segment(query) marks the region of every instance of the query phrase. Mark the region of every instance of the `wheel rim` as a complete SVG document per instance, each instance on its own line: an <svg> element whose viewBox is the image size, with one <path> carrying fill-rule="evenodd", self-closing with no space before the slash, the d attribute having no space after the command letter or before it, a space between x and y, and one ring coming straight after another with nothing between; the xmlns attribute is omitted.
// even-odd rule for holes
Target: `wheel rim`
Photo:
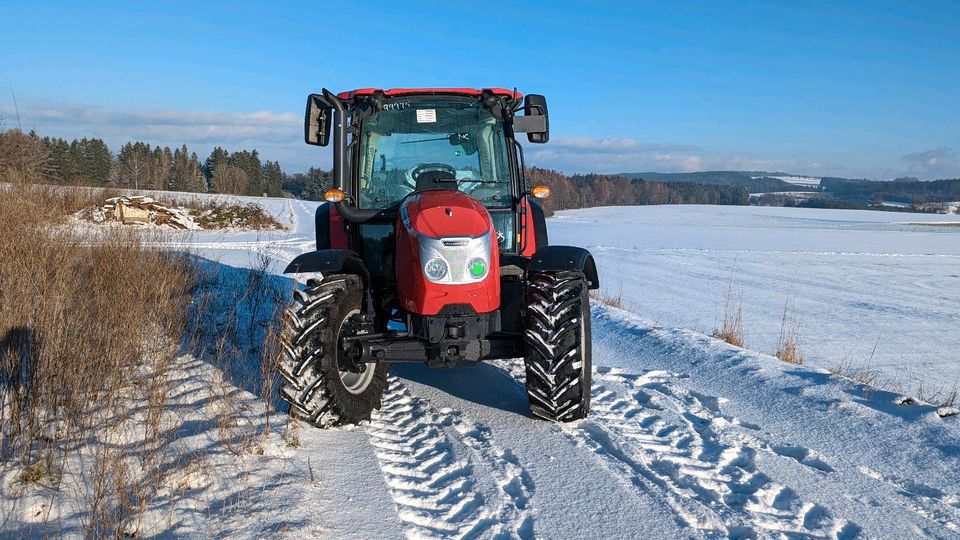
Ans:
<svg viewBox="0 0 960 540"><path fill-rule="evenodd" d="M376 363L367 363L359 373L346 370L338 370L341 381L344 387L349 393L357 395L361 394L368 388L374 377L376 369ZM337 332L337 343L339 343L344 324L353 316L360 313L360 310L356 309L346 315L341 322Z"/></svg>

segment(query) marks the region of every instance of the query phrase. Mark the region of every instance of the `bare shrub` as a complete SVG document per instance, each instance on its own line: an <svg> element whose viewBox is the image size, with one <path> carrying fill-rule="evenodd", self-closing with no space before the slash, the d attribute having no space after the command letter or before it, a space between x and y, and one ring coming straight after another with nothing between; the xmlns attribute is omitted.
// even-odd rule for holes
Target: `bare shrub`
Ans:
<svg viewBox="0 0 960 540"><path fill-rule="evenodd" d="M805 363L805 359L800 350L799 343L799 336L800 320L790 315L790 301L788 300L785 304L783 313L776 357L783 361L788 363L801 365Z"/></svg>
<svg viewBox="0 0 960 540"><path fill-rule="evenodd" d="M714 329L711 335L737 347L745 347L745 336L743 324L742 294L736 286L734 277L731 278L726 291L723 310L721 327Z"/></svg>
<svg viewBox="0 0 960 540"><path fill-rule="evenodd" d="M226 448L234 454L240 455L258 447L261 438L269 432L271 415L276 405L276 379L275 364L279 347L279 310L287 304L293 286L288 281L274 276L270 270L272 261L265 252L258 252L251 264L252 269L244 270L213 264L197 270L200 276L190 319L190 331L196 356L215 366L218 370L209 387L210 400L217 410L218 435ZM261 397L262 411L251 410L237 392L237 385Z"/></svg>
<svg viewBox="0 0 960 540"><path fill-rule="evenodd" d="M922 381L918 386L916 393L916 397L920 400L930 404L942 407L954 407L958 405L958 395L960 395L960 386L956 381L950 386L943 385L932 390L926 388Z"/></svg>
<svg viewBox="0 0 960 540"><path fill-rule="evenodd" d="M19 129L3 130L3 122L0 118L0 179L7 182L17 183L42 181L49 158L48 153L41 140L33 134L25 134Z"/></svg>
<svg viewBox="0 0 960 540"><path fill-rule="evenodd" d="M214 199L197 197L185 204L190 210L191 217L204 229L215 229L238 228L261 230L277 230L285 228L275 218L260 205L255 203L232 203Z"/></svg>

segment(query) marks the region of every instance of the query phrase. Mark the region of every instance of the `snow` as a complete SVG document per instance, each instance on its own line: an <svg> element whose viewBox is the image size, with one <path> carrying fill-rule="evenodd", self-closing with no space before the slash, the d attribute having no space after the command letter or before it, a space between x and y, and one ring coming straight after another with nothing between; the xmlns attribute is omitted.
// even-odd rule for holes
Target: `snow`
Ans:
<svg viewBox="0 0 960 540"><path fill-rule="evenodd" d="M769 178L774 178L790 184L814 187L818 187L820 184L822 179L818 177L794 176L772 176Z"/></svg>
<svg viewBox="0 0 960 540"><path fill-rule="evenodd" d="M428 538L754 538L955 537L960 535L960 419L910 397L837 377L824 370L845 359L865 359L878 342L871 366L931 382L956 377L956 335L960 248L957 228L902 224L936 221L936 216L777 208L672 206L592 209L562 212L549 222L551 242L588 246L595 253L606 292L622 293L628 312L597 304L592 308L594 361L593 412L587 420L561 426L533 419L527 410L521 362L504 360L470 369L433 370L420 365L394 365L383 407L368 425L332 430L293 427L278 413L266 427L248 359L232 366L215 366L187 355L179 359L176 395L180 425L174 443L181 455L203 458L177 471L177 491L151 509L149 536L223 537ZM264 257L275 274L296 254L313 248L312 202L256 198L291 230L265 233L204 231L159 241L165 248L194 250L212 277L206 287L226 306ZM748 345L769 353L777 335L784 302L791 298L799 315L807 366L787 365L766 354L734 347L704 335L717 321L731 275L742 293ZM40 503L59 504L60 534L79 535L79 517L61 499L39 491L12 509L4 494L0 536L43 535L31 513ZM224 406L210 381L219 381L247 432L267 433L253 442L258 451L235 453L225 446L217 420ZM289 278L274 274L270 285L283 292L294 285ZM14 480L3 478L3 493L10 494ZM213 321L209 332L217 336L222 321Z"/></svg>
<svg viewBox="0 0 960 540"><path fill-rule="evenodd" d="M947 390L960 381L960 335L955 330L960 324L960 228L929 226L950 221L950 216L862 211L759 207L687 206L646 206L562 211L549 225L551 241L587 246L596 256L602 285L608 294L623 296L624 306L664 325L709 333L721 321L726 290L731 283L742 299L747 346L770 354L777 350L785 304L800 324L801 347L810 365L826 368L844 366L869 369L913 392L923 383L925 391Z"/></svg>

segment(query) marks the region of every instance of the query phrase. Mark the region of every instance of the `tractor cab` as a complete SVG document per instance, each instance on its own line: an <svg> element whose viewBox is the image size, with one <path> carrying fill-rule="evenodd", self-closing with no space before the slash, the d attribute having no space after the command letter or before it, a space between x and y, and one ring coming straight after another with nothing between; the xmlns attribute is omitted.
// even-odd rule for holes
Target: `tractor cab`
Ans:
<svg viewBox="0 0 960 540"><path fill-rule="evenodd" d="M390 221L403 199L412 193L440 189L460 191L481 202L489 211L497 229L499 249L506 253L535 249L533 245L523 246L524 223L517 218L527 211L532 201L524 198L527 188L523 172L523 148L515 141L515 133L527 132L530 141L545 142L549 139L546 103L544 96L530 95L522 100L518 92L501 89L363 89L334 95L328 92L311 95L308 101L306 142L324 146L332 137L334 144L334 189L342 190L345 201L358 210L347 217L348 221ZM334 116L340 119L331 126Z"/></svg>

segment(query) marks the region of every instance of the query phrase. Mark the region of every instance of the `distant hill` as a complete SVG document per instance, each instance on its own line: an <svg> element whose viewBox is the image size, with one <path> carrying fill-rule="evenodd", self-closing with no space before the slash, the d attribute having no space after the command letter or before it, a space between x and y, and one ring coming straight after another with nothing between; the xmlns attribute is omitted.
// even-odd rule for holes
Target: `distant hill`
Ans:
<svg viewBox="0 0 960 540"><path fill-rule="evenodd" d="M960 201L960 179L949 179L926 181L905 178L891 181L854 180L842 178L823 178L821 187L838 199L858 203L897 202L915 205L924 203L951 202Z"/></svg>
<svg viewBox="0 0 960 540"><path fill-rule="evenodd" d="M815 190L816 188L808 186L799 186L795 183L786 182L773 176L792 178L796 176L785 173L771 173L760 171L705 171L703 172L676 173L641 172L637 173L622 173L618 175L633 179L640 179L670 183L682 182L715 185L725 185L745 188L752 193L797 191L802 190Z"/></svg>

